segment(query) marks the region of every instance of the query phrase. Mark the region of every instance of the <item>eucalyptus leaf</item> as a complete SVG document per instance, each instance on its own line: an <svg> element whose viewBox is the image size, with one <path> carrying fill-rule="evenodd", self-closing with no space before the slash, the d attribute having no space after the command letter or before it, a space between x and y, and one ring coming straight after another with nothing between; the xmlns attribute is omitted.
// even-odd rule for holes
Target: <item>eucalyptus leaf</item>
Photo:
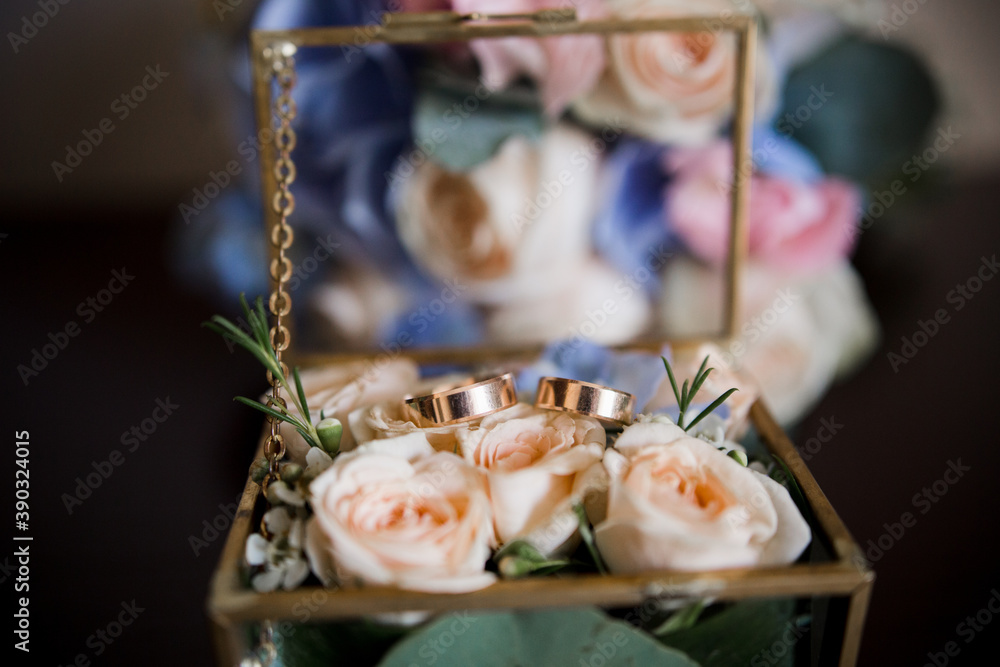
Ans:
<svg viewBox="0 0 1000 667"><path fill-rule="evenodd" d="M789 599L758 599L732 603L720 612L702 619L691 627L668 634L661 640L667 645L683 651L706 667L746 667L750 665L766 664L770 667L786 667L794 664L795 644L808 631L799 625L793 615L795 602Z"/></svg>
<svg viewBox="0 0 1000 667"><path fill-rule="evenodd" d="M927 134L939 106L939 95L926 68L916 56L899 46L859 37L848 37L837 42L814 58L795 69L788 78L784 93L783 107L777 118L776 129L799 142L815 154L825 170L876 186L904 176L902 170L906 162L929 146Z"/></svg>
<svg viewBox="0 0 1000 667"><path fill-rule="evenodd" d="M484 95L485 87L471 87L464 90L455 86L444 86L425 81L416 97L413 121L414 144L436 163L451 171L466 171L491 158L507 138L513 135L523 135L534 141L541 136L545 123L541 107L535 99L529 104L520 97L514 97L495 92Z"/></svg>
<svg viewBox="0 0 1000 667"><path fill-rule="evenodd" d="M463 612L444 615L397 643L380 663L380 667L407 667L432 663L438 667L502 667L543 665L547 667L577 667L590 664L677 667L698 667L697 663L679 651L664 646L648 635L621 621L613 619L597 609L577 609L470 614Z"/></svg>
<svg viewBox="0 0 1000 667"><path fill-rule="evenodd" d="M320 625L303 625L286 621L279 623L276 635L281 667L329 667L333 665L372 665L377 663L395 641L409 632L410 628L378 624L371 621L363 620Z"/></svg>

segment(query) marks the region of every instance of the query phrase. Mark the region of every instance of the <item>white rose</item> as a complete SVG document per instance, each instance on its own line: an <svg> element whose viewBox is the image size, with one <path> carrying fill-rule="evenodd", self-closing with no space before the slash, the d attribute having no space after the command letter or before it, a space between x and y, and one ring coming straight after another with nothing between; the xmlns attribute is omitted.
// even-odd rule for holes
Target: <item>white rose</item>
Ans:
<svg viewBox="0 0 1000 667"><path fill-rule="evenodd" d="M681 429L671 424L648 422L627 427L615 445L620 454L609 451L605 461L611 477L606 517L594 527L596 545L612 573L635 574L658 570L702 570L787 564L799 557L811 539L810 529L798 511L785 488L756 471L742 466L708 443L685 435Z"/></svg>
<svg viewBox="0 0 1000 667"><path fill-rule="evenodd" d="M434 451L421 433L370 442L336 458L334 464L310 484L311 502L314 514L307 527L306 552L313 570L326 585L336 582L344 587L358 584L391 585L406 589L438 593L459 593L482 589L495 581L495 576L484 570L495 542L489 498L482 472L453 454Z"/></svg>
<svg viewBox="0 0 1000 667"><path fill-rule="evenodd" d="M821 397L835 377L851 370L870 353L878 339L878 324L860 281L850 264L842 262L815 275L804 276L773 269L759 262L749 261L740 279L742 307L734 341L721 346L720 358L732 369L746 373L756 381L768 406L781 423L791 423L801 418ZM667 266L664 274L661 312L666 330L674 337L700 335L720 329L723 304L723 274L688 258L678 258Z"/></svg>
<svg viewBox="0 0 1000 667"><path fill-rule="evenodd" d="M442 280L456 280L469 287L462 295L479 303L516 303L543 295L563 292L576 280L576 270L590 255L590 224L594 203L598 160L591 146L592 136L560 123L544 133L536 145L520 135L510 136L492 158L465 173L450 172L428 160L419 165L401 186L396 209L398 231L405 247L422 270Z"/></svg>
<svg viewBox="0 0 1000 667"><path fill-rule="evenodd" d="M540 298L530 298L495 309L489 316L487 324L491 339L512 344L524 344L581 337L598 344L609 345L621 344L635 339L649 327L652 309L644 292L630 287L624 292L625 276L599 261L592 260L573 272L574 282L561 293Z"/></svg>

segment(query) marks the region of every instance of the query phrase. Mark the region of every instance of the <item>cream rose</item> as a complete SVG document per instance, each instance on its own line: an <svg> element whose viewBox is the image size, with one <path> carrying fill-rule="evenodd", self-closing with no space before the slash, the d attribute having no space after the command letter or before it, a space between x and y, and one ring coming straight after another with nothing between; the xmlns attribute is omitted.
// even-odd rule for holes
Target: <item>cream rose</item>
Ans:
<svg viewBox="0 0 1000 667"><path fill-rule="evenodd" d="M344 587L359 584L382 585L436 593L459 593L482 589L496 580L494 575L484 570L495 542L489 498L483 473L453 454L435 451L420 433L363 444L354 451L337 457L332 466L310 484L311 502L314 514L307 527L306 553L313 570L326 585L337 583Z"/></svg>
<svg viewBox="0 0 1000 667"><path fill-rule="evenodd" d="M416 364L407 359L398 359L376 364L369 362L352 362L308 369L300 373L313 423L318 423L321 411L328 417L339 419L344 426L340 449L346 452L354 448L355 440L349 427L348 413L362 406L393 400L401 401L403 397L411 392L419 377L419 370ZM289 458L296 463L305 464L305 457L310 447L298 432L286 425L282 430ZM294 414L299 414L289 400L289 410Z"/></svg>
<svg viewBox="0 0 1000 667"><path fill-rule="evenodd" d="M572 505L583 501L588 492L603 486L603 474L600 466L606 439L604 427L596 420L564 413L537 409L524 403L484 418L480 425L457 433L461 453L467 461L486 470L497 535L501 543L523 538L545 554L552 554L572 545L578 526Z"/></svg>
<svg viewBox="0 0 1000 667"><path fill-rule="evenodd" d="M315 313L319 324L323 325L331 346L369 349L377 341L389 325L411 305L410 296L404 286L390 279L382 272L365 265L354 266L334 280L318 286L311 292L308 303L310 310Z"/></svg>
<svg viewBox="0 0 1000 667"><path fill-rule="evenodd" d="M621 121L629 131L655 140L680 144L703 143L712 137L731 113L736 72L735 62L736 44L735 35L727 30L726 17L734 14L731 0L609 0L608 5L612 13L622 18L706 15L705 31L696 33L650 32L624 36L613 36L608 39L608 67L592 93L574 105L576 114L594 126ZM761 49L757 56L756 104L761 115L774 104L776 92L767 51Z"/></svg>
<svg viewBox="0 0 1000 667"><path fill-rule="evenodd" d="M788 564L799 556L811 540L811 532L784 487L752 469L744 467L708 443L688 436L676 425L648 422L635 424L624 431L605 460L610 473L607 514L594 528L597 546L612 573L633 574L658 570L700 570Z"/></svg>
<svg viewBox="0 0 1000 667"><path fill-rule="evenodd" d="M588 135L567 125L555 125L535 145L523 136L512 136L504 142L495 156L465 173L450 172L428 160L419 165L402 185L396 208L398 233L408 252L424 271L442 280L456 280L469 287L462 295L477 303L517 303L563 292L575 282L578 267L590 256L590 220L593 209L598 162Z"/></svg>
<svg viewBox="0 0 1000 667"><path fill-rule="evenodd" d="M871 353L878 339L878 323L860 280L850 263L843 262L814 275L805 276L778 270L756 261L748 261L740 278L742 304L736 338L721 348L720 355L726 366L752 377L757 383L768 406L781 423L791 423L801 418L820 397L835 378L852 370ZM717 330L721 325L724 279L722 272L687 258L678 258L667 266L664 274L661 312L666 330L675 338Z"/></svg>
<svg viewBox="0 0 1000 667"><path fill-rule="evenodd" d="M612 345L625 343L635 339L649 327L652 317L652 309L645 294L628 286L622 273L595 259L589 261L574 272L572 285L566 287L561 294L536 299L530 298L494 309L488 316L487 329L492 339L514 344L525 344L573 338L578 335L597 344Z"/></svg>

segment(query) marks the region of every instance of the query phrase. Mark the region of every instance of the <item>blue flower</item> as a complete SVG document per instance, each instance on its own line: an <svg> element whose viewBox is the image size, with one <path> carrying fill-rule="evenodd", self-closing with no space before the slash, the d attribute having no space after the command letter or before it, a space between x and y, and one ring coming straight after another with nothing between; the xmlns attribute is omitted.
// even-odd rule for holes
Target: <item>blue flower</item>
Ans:
<svg viewBox="0 0 1000 667"><path fill-rule="evenodd" d="M608 158L602 170L607 183L602 194L606 201L595 218L593 236L595 248L615 268L634 277L651 268L656 269L663 258L680 247L679 239L668 229L664 209L664 190L668 179L662 163L664 147L635 139L623 139L621 144ZM660 281L647 279L641 282L651 294L656 292Z"/></svg>
<svg viewBox="0 0 1000 667"><path fill-rule="evenodd" d="M372 260L388 271L408 273L412 268L397 238L387 199L388 176L401 153L410 145L414 87L410 53L386 44L365 44L366 32L360 28L356 44L340 47L302 48L296 56L297 84L292 94L299 110L295 126L298 141L293 155L298 176L292 190L296 197L295 227L325 234L335 231L343 258ZM359 2L320 2L316 0L272 1L264 3L258 13L254 27L268 29L295 27L369 24L375 22L385 7L382 2L367 0Z"/></svg>
<svg viewBox="0 0 1000 667"><path fill-rule="evenodd" d="M559 377L594 383L627 392L635 396L637 412L648 403L666 376L664 367L658 355L644 352L626 352L616 351L585 341L576 343L564 341L549 344L538 360L520 371L517 377L517 383L521 391L534 394L539 378L546 376ZM669 348L662 353L669 358Z"/></svg>
<svg viewBox="0 0 1000 667"><path fill-rule="evenodd" d="M451 346L455 347L470 346L481 342L484 334L484 324L482 315L474 306L459 299L447 302L440 298L441 290L428 286L415 292L410 302L411 306L392 319L381 333L380 338L387 346L415 347Z"/></svg>

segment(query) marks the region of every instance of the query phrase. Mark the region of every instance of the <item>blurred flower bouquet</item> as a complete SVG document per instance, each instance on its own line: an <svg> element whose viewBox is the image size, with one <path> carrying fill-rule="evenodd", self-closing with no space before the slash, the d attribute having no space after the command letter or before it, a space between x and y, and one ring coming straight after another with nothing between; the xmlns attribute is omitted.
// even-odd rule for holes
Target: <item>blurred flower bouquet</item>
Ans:
<svg viewBox="0 0 1000 667"><path fill-rule="evenodd" d="M494 14L573 6L580 18L706 15L704 32L479 40L427 50L371 42L360 27L356 44L337 49L304 49L298 57L297 244L296 270L289 286L319 345L356 348L543 342L564 339L616 345L650 333L661 337L700 334L720 329L729 218L730 149L724 137L731 121L735 40L724 29L734 10L761 12L763 29L757 60L756 103L749 223L749 261L741 280L743 310L737 337L722 352L722 364L755 374L772 409L784 424L799 419L835 377L848 371L872 349L878 328L859 279L847 259L864 224L864 186L874 184L920 141L935 108L935 93L921 65L904 52L862 36L876 27L882 5L875 1L723 0L463 0L266 0L257 12L257 28L371 24L385 11L449 10ZM264 249L251 182L193 220L185 261L237 290L265 289Z"/></svg>
<svg viewBox="0 0 1000 667"><path fill-rule="evenodd" d="M244 303L250 334L220 316L208 325L252 353L282 381L287 407L238 399L284 422L289 458L264 487L270 506L262 518L263 532L250 534L245 550L251 585L256 592L296 589L312 576L327 589L384 586L433 593L465 593L490 586L500 579L588 574L633 574L789 565L800 557L812 538L807 506L779 460L737 443L734 435L747 431L747 407L758 395L748 378L707 367L720 351L708 345L669 360L651 354L614 352L588 343L575 348L552 346L538 359L517 368L517 384L527 388L550 375L628 390L642 411L631 424L615 428L583 414L537 408L529 391L505 409L473 420L434 426L406 414L402 398L451 381L448 377L420 378L416 364L400 358L378 369L363 363L330 366L284 376L269 340L262 301L252 310ZM451 665L510 664L576 665L578 654L592 655L595 637L609 637L617 660L662 665L745 664L797 619L795 603L765 601L720 605L709 599L684 602L656 599L629 614L595 609L465 615L461 633L434 662ZM330 651L354 664L404 665L426 657L420 649L456 622L455 616L408 610L353 624L303 626L289 622L279 626L276 644L283 665L327 665ZM262 458L251 474L261 484L269 466ZM566 635L555 647L543 628ZM760 615L747 637L746 614Z"/></svg>

